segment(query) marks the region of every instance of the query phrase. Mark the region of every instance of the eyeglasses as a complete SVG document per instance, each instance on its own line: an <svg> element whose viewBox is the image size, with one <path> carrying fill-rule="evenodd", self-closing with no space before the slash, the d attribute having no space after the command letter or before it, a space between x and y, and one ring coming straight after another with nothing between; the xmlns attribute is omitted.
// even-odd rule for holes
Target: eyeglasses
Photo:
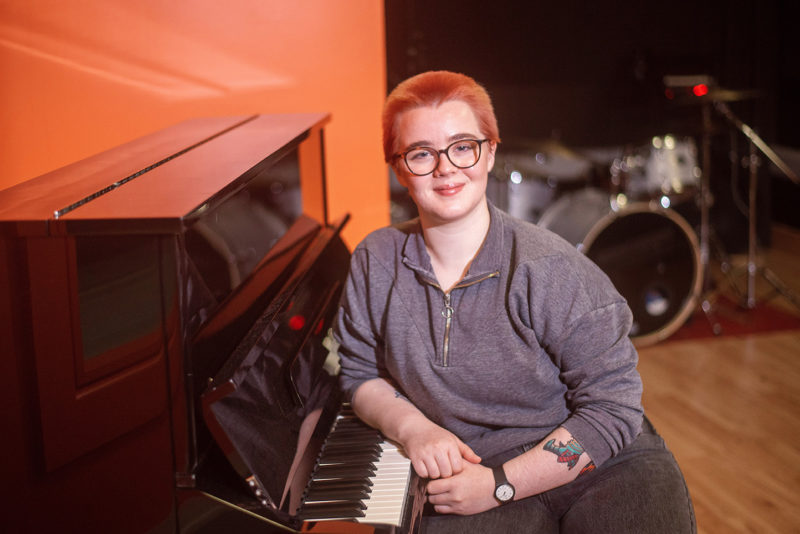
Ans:
<svg viewBox="0 0 800 534"><path fill-rule="evenodd" d="M439 166L440 154L445 154L450 162L457 168L464 169L472 167L479 161L481 154L481 145L490 139L477 140L473 139L463 139L454 142L444 149L440 150L430 147L415 147L404 152L395 154L393 158L403 158L408 169L413 175L422 176L430 174Z"/></svg>

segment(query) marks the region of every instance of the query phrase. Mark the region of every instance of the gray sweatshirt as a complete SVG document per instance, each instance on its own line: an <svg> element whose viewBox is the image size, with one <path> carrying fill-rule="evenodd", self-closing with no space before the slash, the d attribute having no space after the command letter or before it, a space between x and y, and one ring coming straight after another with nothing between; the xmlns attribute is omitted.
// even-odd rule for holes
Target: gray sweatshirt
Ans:
<svg viewBox="0 0 800 534"><path fill-rule="evenodd" d="M417 220L374 231L355 249L335 328L342 364L340 382L349 398L363 382L378 377L386 378L434 422L453 432L484 459L521 445L538 442L559 426L564 426L583 447L598 466L637 437L642 423L641 380L636 369L638 355L628 337L632 316L626 302L599 268L567 242L547 230L514 218L490 205L491 222L487 237L464 279L446 295L438 286Z"/></svg>

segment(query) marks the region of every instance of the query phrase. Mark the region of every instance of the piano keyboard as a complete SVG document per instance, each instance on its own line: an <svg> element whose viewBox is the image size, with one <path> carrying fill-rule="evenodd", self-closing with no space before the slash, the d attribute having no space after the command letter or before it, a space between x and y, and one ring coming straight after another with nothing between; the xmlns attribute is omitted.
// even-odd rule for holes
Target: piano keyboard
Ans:
<svg viewBox="0 0 800 534"><path fill-rule="evenodd" d="M304 521L327 521L338 520L355 521L361 523L394 525L404 532L411 517L420 514L424 499L415 499L422 496L421 483L401 448L359 420L348 407L337 418L318 459L317 466L305 492L299 515ZM412 518L411 523L418 522Z"/></svg>

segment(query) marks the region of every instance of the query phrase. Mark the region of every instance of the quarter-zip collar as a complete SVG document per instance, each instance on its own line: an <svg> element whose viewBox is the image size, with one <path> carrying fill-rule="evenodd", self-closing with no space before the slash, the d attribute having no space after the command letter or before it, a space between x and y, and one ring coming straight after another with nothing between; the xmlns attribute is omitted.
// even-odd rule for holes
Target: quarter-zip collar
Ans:
<svg viewBox="0 0 800 534"><path fill-rule="evenodd" d="M501 272L502 262L503 239L504 235L502 219L499 215L499 210L492 203L487 201L490 215L490 225L485 239L465 276L455 287L470 284ZM420 221L416 218L408 233L403 248L403 263L409 268L413 270L426 282L438 287L438 283L435 276L430 258L426 248Z"/></svg>

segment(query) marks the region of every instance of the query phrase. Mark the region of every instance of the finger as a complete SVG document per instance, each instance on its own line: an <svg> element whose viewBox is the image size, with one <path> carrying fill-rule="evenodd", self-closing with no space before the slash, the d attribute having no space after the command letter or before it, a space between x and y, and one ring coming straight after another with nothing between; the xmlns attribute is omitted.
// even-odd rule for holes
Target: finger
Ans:
<svg viewBox="0 0 800 534"><path fill-rule="evenodd" d="M426 461L425 460L425 465L427 473L427 478L434 479L438 479L441 475L438 465L434 457Z"/></svg>
<svg viewBox="0 0 800 534"><path fill-rule="evenodd" d="M435 480L432 480L427 483L426 488L426 492L429 496L433 495L437 495L442 493L446 491L444 485L444 479L439 479Z"/></svg>
<svg viewBox="0 0 800 534"><path fill-rule="evenodd" d="M481 459L471 448L462 442L459 447L459 450L463 458L472 463L480 463Z"/></svg>
<svg viewBox="0 0 800 534"><path fill-rule="evenodd" d="M453 475L453 470L452 465L451 458L448 452L438 453L436 456L437 464L441 476L445 478L449 477Z"/></svg>
<svg viewBox="0 0 800 534"><path fill-rule="evenodd" d="M449 452L449 462L452 468L452 474L456 474L460 473L463 469L462 457L459 450L451 449Z"/></svg>
<svg viewBox="0 0 800 534"><path fill-rule="evenodd" d="M444 514L448 514L453 512L452 506L448 505L436 505L435 504L434 509L437 513Z"/></svg>
<svg viewBox="0 0 800 534"><path fill-rule="evenodd" d="M417 474L421 478L430 478L428 474L427 468L422 460L416 459L418 460L412 460L412 465Z"/></svg>

